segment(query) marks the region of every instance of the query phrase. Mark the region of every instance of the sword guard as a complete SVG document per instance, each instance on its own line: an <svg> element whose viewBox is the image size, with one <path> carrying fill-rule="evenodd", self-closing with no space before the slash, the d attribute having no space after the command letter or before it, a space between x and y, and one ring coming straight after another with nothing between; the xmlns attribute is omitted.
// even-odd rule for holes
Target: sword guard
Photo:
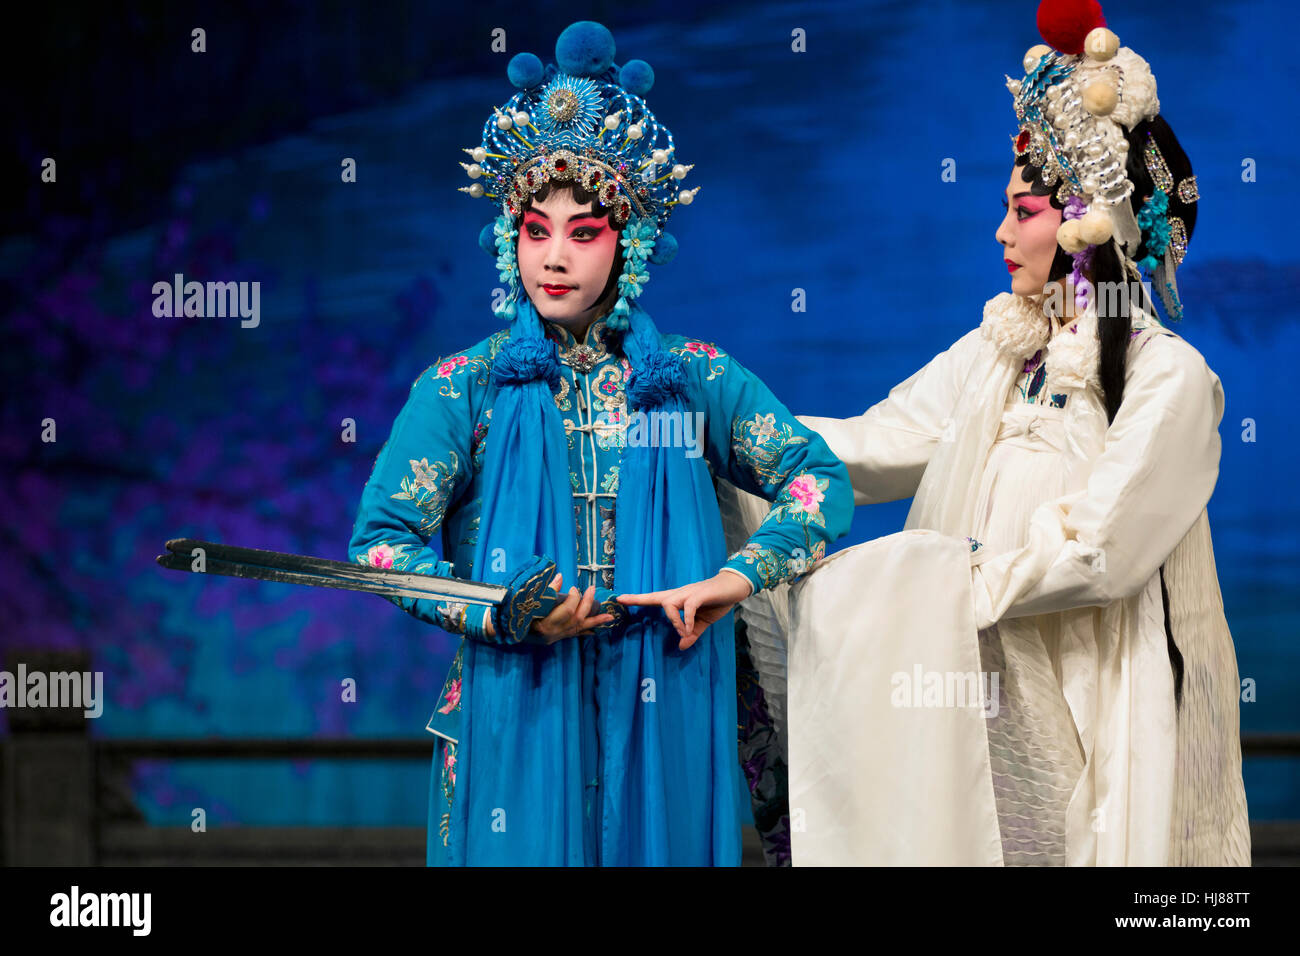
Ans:
<svg viewBox="0 0 1300 956"><path fill-rule="evenodd" d="M534 555L506 582L507 594L500 604L493 608L493 624L497 635L505 643L547 644L547 637L531 630L532 621L546 617L565 597L557 594L549 587L557 572L557 563L547 557ZM598 633L608 633L618 627L626 617L627 610L615 600L615 592L599 587L595 590L593 608L599 605L601 613L613 614L615 620L592 629Z"/></svg>

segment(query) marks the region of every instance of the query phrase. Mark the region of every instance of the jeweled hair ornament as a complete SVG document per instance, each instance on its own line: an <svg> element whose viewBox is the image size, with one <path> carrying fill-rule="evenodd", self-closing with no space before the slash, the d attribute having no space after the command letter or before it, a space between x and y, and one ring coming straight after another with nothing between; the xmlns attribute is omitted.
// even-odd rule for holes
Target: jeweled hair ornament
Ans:
<svg viewBox="0 0 1300 956"><path fill-rule="evenodd" d="M1071 208L1057 232L1059 246L1075 256L1077 273L1082 255L1093 247L1112 241L1127 272L1139 276L1134 258L1145 237L1149 253L1158 245L1162 255L1144 257L1169 315L1177 319L1182 313L1174 276L1188 245L1183 221L1169 216L1156 196L1145 198L1140 222L1129 201L1135 186L1127 177L1128 130L1160 113L1156 82L1146 61L1120 42L1108 28L1097 0L1043 0L1038 7L1037 24L1045 43L1030 47L1023 60L1024 76L1020 81L1006 76L1020 129L1012 138L1015 155L1042 169L1043 182L1056 188L1056 201ZM1167 197L1175 185L1153 139L1147 137L1147 163L1160 194ZM1197 196L1194 176L1179 184L1178 197Z"/></svg>
<svg viewBox="0 0 1300 956"><path fill-rule="evenodd" d="M599 204L608 209L611 223L622 229L626 263L619 284L620 296L608 321L612 328L625 328L629 306L647 280L644 263L666 264L676 255L677 241L663 228L677 205L690 205L700 187L682 189L682 181L694 166L677 163L672 133L658 121L642 97L653 87L654 73L649 64L639 58L616 65L614 37L606 27L593 21L577 21L566 28L556 41L555 63L546 65L533 53L518 53L508 63L507 76L519 91L486 119L481 145L464 150L473 162L461 164L472 183L459 189L474 198L486 197L501 207L501 214L480 232L480 246L497 257L502 280L510 282L510 294L497 313L511 319L519 293L514 222L534 193L550 182L574 182L595 195Z"/></svg>

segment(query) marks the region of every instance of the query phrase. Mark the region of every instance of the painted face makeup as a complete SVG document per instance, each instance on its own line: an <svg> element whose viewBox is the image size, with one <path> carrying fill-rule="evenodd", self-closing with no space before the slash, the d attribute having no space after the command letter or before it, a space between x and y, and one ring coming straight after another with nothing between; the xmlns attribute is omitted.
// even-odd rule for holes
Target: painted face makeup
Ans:
<svg viewBox="0 0 1300 956"><path fill-rule="evenodd" d="M553 191L546 199L525 212L517 242L517 255L522 285L540 316L564 327L580 339L595 316L596 303L606 286L615 257L619 235L606 218L593 218L590 205L577 205L569 191Z"/></svg>
<svg viewBox="0 0 1300 956"><path fill-rule="evenodd" d="M1030 193L1030 187L1021 177L1021 167L1013 167L1003 203L1008 210L994 237L1003 247L1004 264L1010 273L1012 293L1026 296L1044 294L1057 248L1056 232L1062 221L1062 211L1051 205L1049 196L1035 196Z"/></svg>

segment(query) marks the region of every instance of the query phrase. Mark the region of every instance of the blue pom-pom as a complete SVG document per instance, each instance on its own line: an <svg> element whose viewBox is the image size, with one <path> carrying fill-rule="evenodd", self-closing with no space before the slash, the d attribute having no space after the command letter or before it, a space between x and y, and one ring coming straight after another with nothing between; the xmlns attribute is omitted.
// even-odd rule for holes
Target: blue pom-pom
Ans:
<svg viewBox="0 0 1300 956"><path fill-rule="evenodd" d="M678 242L672 234L665 231L655 240L653 251L647 260L657 265L665 265L671 262L676 257L678 250Z"/></svg>
<svg viewBox="0 0 1300 956"><path fill-rule="evenodd" d="M507 75L510 82L517 88L526 90L540 85L544 76L544 69L541 59L534 54L525 51L514 56L510 61L507 68Z"/></svg>
<svg viewBox="0 0 1300 956"><path fill-rule="evenodd" d="M478 238L478 244L483 251L495 257L499 254L496 247L495 220L486 224L481 231Z"/></svg>
<svg viewBox="0 0 1300 956"><path fill-rule="evenodd" d="M635 59L627 62L620 71L620 85L631 94L644 97L651 89L655 79L653 69L645 60Z"/></svg>
<svg viewBox="0 0 1300 956"><path fill-rule="evenodd" d="M686 374L681 360L673 354L661 348L656 348L646 353L640 367L633 369L628 378L626 387L629 404L634 408L649 409L657 408L673 396L684 397L686 392Z"/></svg>
<svg viewBox="0 0 1300 956"><path fill-rule="evenodd" d="M602 24L592 21L576 21L563 30L556 42L556 63L565 73L575 76L593 77L602 74L612 65L615 54L615 43L611 32Z"/></svg>
<svg viewBox="0 0 1300 956"><path fill-rule="evenodd" d="M493 362L493 376L497 386L522 385L543 378L553 390L559 387L561 375L556 344L553 340L538 336L512 337L504 343Z"/></svg>

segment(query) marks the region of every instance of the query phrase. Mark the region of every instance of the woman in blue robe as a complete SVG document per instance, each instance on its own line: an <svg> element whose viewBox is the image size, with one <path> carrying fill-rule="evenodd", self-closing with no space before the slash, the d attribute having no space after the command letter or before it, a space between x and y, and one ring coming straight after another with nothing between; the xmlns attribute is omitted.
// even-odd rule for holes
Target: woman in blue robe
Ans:
<svg viewBox="0 0 1300 956"><path fill-rule="evenodd" d="M496 312L509 326L431 366L417 379L365 488L348 554L372 566L508 583L542 559L553 561L559 606L520 625L498 610L430 600L392 599L403 609L462 638L428 728L436 736L428 817L429 865L738 865L740 858L736 653L731 607L749 594L807 573L848 526L854 501L845 466L754 376L714 343L659 332L638 301L647 263L668 261L677 244L662 226L675 206L690 204L695 190L676 190L687 166L653 177L673 156L672 139L641 100L654 76L642 61L613 65L613 39L601 25L581 21L560 34L554 66L522 53L510 61L510 78L522 91L489 119L465 192L494 199L503 210L480 241L494 250L511 294ZM727 556L713 487L715 477L774 502L765 522L741 549Z"/></svg>

